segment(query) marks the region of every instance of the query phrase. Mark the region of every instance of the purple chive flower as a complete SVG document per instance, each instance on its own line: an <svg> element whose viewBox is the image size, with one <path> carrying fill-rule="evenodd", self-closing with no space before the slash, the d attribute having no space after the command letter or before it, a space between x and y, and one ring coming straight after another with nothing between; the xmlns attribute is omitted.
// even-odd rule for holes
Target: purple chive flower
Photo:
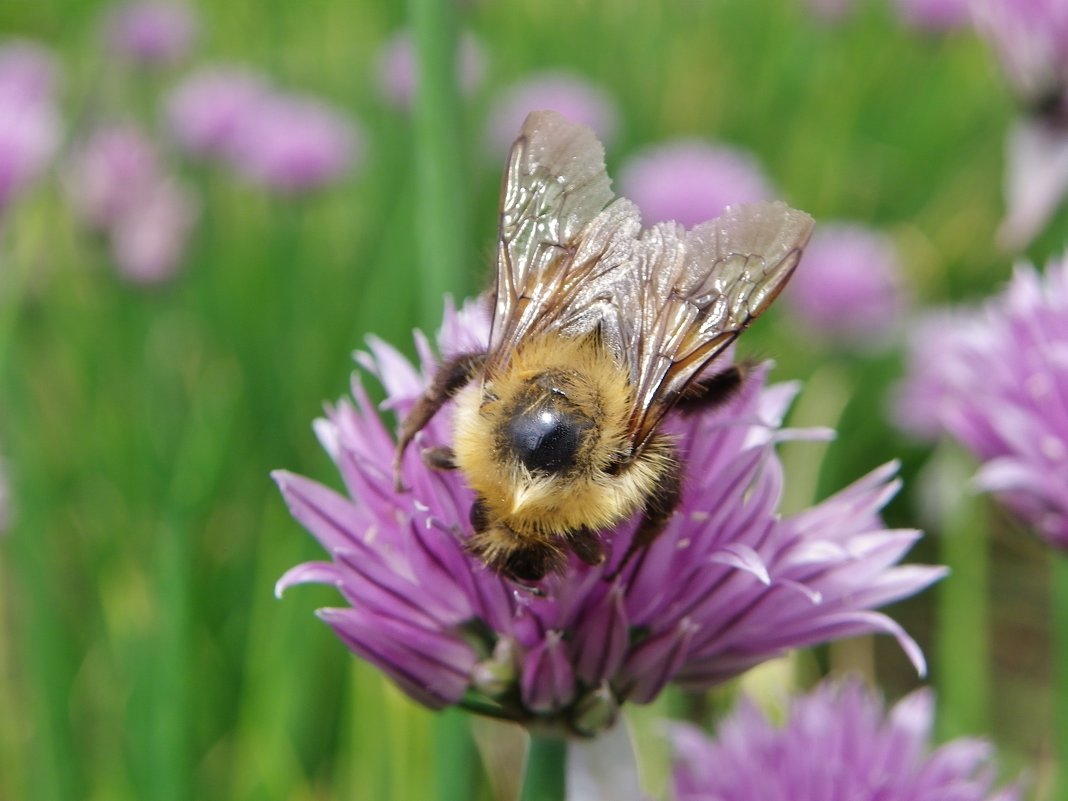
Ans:
<svg viewBox="0 0 1068 801"><path fill-rule="evenodd" d="M997 52L1010 82L1023 101L1042 105L1063 94L1068 87L1068 6L1061 0L972 0L972 10L976 26Z"/></svg>
<svg viewBox="0 0 1068 801"><path fill-rule="evenodd" d="M376 77L380 95L390 104L403 110L409 110L415 102L418 67L414 45L409 30L401 30L392 35L381 48L376 58ZM464 31L459 41L457 76L460 89L466 95L471 95L483 81L486 69L486 59L482 46L474 35Z"/></svg>
<svg viewBox="0 0 1068 801"><path fill-rule="evenodd" d="M755 202L768 199L774 194L769 181L754 158L739 150L723 146L715 146L699 140L680 140L651 147L632 156L621 166L619 182L620 194L634 201L641 209L643 221L647 226L660 221L674 220L687 227L718 216L732 203Z"/></svg>
<svg viewBox="0 0 1068 801"><path fill-rule="evenodd" d="M717 412L667 422L688 458L683 501L661 537L609 581L634 532L633 521L605 535L613 553L604 565L592 568L573 558L564 574L542 580L543 598L516 587L465 553L473 495L459 473L428 470L413 447L403 463L403 479L410 492L395 492L390 466L395 441L358 381L353 384L353 401L343 400L315 425L318 436L342 473L345 495L283 470L274 474L291 512L321 542L331 560L294 566L277 584L278 592L305 581L330 584L338 588L347 606L318 611L350 649L385 672L414 699L434 709L455 703L475 711L525 722L538 721L590 735L611 725L623 701L648 702L671 680L692 688L707 688L787 650L869 631L894 634L920 670L923 662L915 643L891 620L873 609L922 589L943 575L942 568L896 565L920 534L885 529L878 512L898 488L893 465L884 466L818 505L786 518L777 511L783 477L775 443L804 434L779 429L797 386L766 384L766 368L758 368L737 398ZM419 370L378 339L357 360L385 385L387 409L403 415L427 385L436 363L427 340L419 337ZM438 342L442 353L468 352L489 340L486 304L469 303L459 312L448 310ZM449 405L420 434L423 446L450 442Z"/></svg>
<svg viewBox="0 0 1068 801"><path fill-rule="evenodd" d="M146 64L171 64L181 60L189 51L197 34L197 23L191 8L184 3L164 0L149 0L145 2L131 2L113 9L106 20L106 36L108 43L115 53L131 61Z"/></svg>
<svg viewBox="0 0 1068 801"><path fill-rule="evenodd" d="M1068 296L1068 260L1050 263L1044 277L1029 265L1019 266L1006 290L983 306L940 325L937 319L918 329L909 360L909 370L899 396L899 417L912 431L945 433L961 443L983 463L974 481L979 489L994 493L1003 503L1053 545L1068 549Z"/></svg>
<svg viewBox="0 0 1068 801"><path fill-rule="evenodd" d="M147 284L158 283L172 276L180 264L185 244L196 218L197 203L189 192L166 174L155 146L140 129L127 123L97 128L74 152L65 180L68 195L77 214L88 227L107 237L117 269L122 276L136 283Z"/></svg>
<svg viewBox="0 0 1068 801"><path fill-rule="evenodd" d="M605 90L582 76L562 71L552 71L533 75L511 87L495 101L488 114L486 132L488 151L495 159L508 151L524 121L531 111L554 110L571 120L592 128L603 143L610 144L614 139L619 127L619 114L614 101Z"/></svg>
<svg viewBox="0 0 1068 801"><path fill-rule="evenodd" d="M60 118L53 97L55 74L54 62L47 50L27 42L13 41L0 45L0 214L8 207L13 198L34 181L51 161L58 147L61 134Z"/></svg>
<svg viewBox="0 0 1068 801"><path fill-rule="evenodd" d="M161 181L151 188L139 203L117 220L111 232L110 240L117 270L125 278L137 284L157 284L171 278L181 265L186 243L196 220L197 204L192 194L174 181Z"/></svg>
<svg viewBox="0 0 1068 801"><path fill-rule="evenodd" d="M967 361L961 359L961 353L986 345L990 333L979 309L954 308L936 310L910 322L907 344L907 360L906 377L896 390L892 412L896 425L917 439L930 442L939 438L945 431L944 419L952 415L951 408L956 402L956 397L972 379L973 369Z"/></svg>
<svg viewBox="0 0 1068 801"><path fill-rule="evenodd" d="M784 292L784 303L809 331L824 339L856 346L868 346L884 342L897 325L905 305L901 265L892 241L884 234L857 224L829 223L817 228L806 249L804 270L798 271Z"/></svg>
<svg viewBox="0 0 1068 801"><path fill-rule="evenodd" d="M1006 148L1005 205L1006 211L997 231L999 245L1011 251L1022 249L1040 232L1059 207L1068 189L1068 126L1048 119L1024 117L1016 121L1009 133Z"/></svg>
<svg viewBox="0 0 1068 801"><path fill-rule="evenodd" d="M329 105L314 99L295 95L276 93L265 98L250 110L250 114L235 136L233 158L236 168L250 181L283 194L297 194L313 190L337 180L356 165L361 156L362 138L354 122Z"/></svg>
<svg viewBox="0 0 1068 801"><path fill-rule="evenodd" d="M172 90L166 101L166 119L171 136L183 150L197 157L231 158L236 155L242 128L270 94L269 86L261 76L241 67L215 66L201 69L188 76Z"/></svg>
<svg viewBox="0 0 1068 801"><path fill-rule="evenodd" d="M150 139L138 128L129 124L115 124L98 127L74 151L65 180L67 191L75 210L84 222L95 230L104 231L115 225L120 218L134 210L162 179L162 168L158 151Z"/></svg>
<svg viewBox="0 0 1068 801"><path fill-rule="evenodd" d="M54 58L47 49L31 41L10 40L0 45L0 95L12 96L30 104L40 102L52 102L56 88L56 74L57 70Z"/></svg>
<svg viewBox="0 0 1068 801"><path fill-rule="evenodd" d="M1011 250L1021 250L1039 232L1059 206L1068 188L1068 4L1057 0L973 0L972 8L976 26L997 50L1010 83L1028 113L1014 124L1007 143L1005 188L1006 214L998 233L999 244Z"/></svg>
<svg viewBox="0 0 1068 801"><path fill-rule="evenodd" d="M944 31L965 27L971 24L971 0L894 0L899 16L912 27L932 31Z"/></svg>
<svg viewBox="0 0 1068 801"><path fill-rule="evenodd" d="M846 801L1017 801L1022 797L1018 787L995 788L997 773L992 745L978 739L962 738L933 748L934 695L928 690L917 690L886 711L882 700L855 680L837 684L826 682L807 695L793 699L784 725L775 725L748 699L721 724L714 739L689 724L672 724L669 730L675 753L672 797L677 801Z"/></svg>

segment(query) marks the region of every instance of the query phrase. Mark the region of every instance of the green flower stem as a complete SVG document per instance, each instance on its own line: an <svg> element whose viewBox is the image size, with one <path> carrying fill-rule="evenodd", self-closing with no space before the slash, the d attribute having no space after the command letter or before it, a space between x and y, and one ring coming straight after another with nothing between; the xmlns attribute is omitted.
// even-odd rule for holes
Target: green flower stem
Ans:
<svg viewBox="0 0 1068 801"><path fill-rule="evenodd" d="M193 761L190 737L196 675L192 653L192 597L194 582L194 542L201 519L201 510L208 508L217 494L225 467L226 453L217 443L231 440L237 407L234 389L225 375L206 371L199 376L200 381L214 388L212 393L204 393L190 410L176 454L159 536L155 580L161 612L155 648L147 661L151 676L149 760L153 799L181 801L196 795L192 790Z"/></svg>
<svg viewBox="0 0 1068 801"><path fill-rule="evenodd" d="M567 742L563 737L540 736L532 734L526 762L521 801L560 801L565 798L565 778Z"/></svg>
<svg viewBox="0 0 1068 801"><path fill-rule="evenodd" d="M435 746L435 769L441 801L469 801L473 788L474 746L467 715L457 709L446 709L434 716L433 734Z"/></svg>
<svg viewBox="0 0 1068 801"><path fill-rule="evenodd" d="M414 117L414 142L418 252L418 313L424 326L439 320L444 294L466 295L465 264L468 254L464 158L460 98L455 79L457 29L454 4L445 0L409 0L408 9L419 59L417 100ZM448 711L438 716L434 732L439 754L437 759L439 796L443 801L458 801L472 797L472 770L475 758L474 745L465 716Z"/></svg>
<svg viewBox="0 0 1068 801"><path fill-rule="evenodd" d="M419 314L424 326L440 319L443 297L447 292L462 297L468 289L465 279L469 236L465 194L466 178L462 129L462 106L456 81L456 52L457 28L453 3L445 0L409 0L408 7L419 59L417 100L414 116L414 139L416 170L416 230L419 248L418 258Z"/></svg>
<svg viewBox="0 0 1068 801"><path fill-rule="evenodd" d="M938 533L941 561L950 568L950 575L937 586L938 612L936 649L940 711L938 718L941 738L989 733L991 688L988 630L989 623L988 594L989 559L987 518L984 499L961 489L974 468L970 458L955 448L945 445L935 452L931 467L934 492L943 495L941 529Z"/></svg>
<svg viewBox="0 0 1068 801"><path fill-rule="evenodd" d="M31 685L24 700L32 719L34 741L28 752L30 761L26 771L36 777L34 798L73 801L87 795L70 721L70 695L75 676L77 662L68 637L60 634L65 623L58 612L60 589L55 585L53 565L58 560L42 545L40 532L46 529L35 527L33 518L26 518L11 537L12 567L10 573L18 575L20 581L22 614L19 623L23 633L21 662Z"/></svg>
<svg viewBox="0 0 1068 801"><path fill-rule="evenodd" d="M191 714L190 657L190 591L192 555L190 542L194 530L178 513L177 518L164 522L160 531L156 580L162 612L155 650L148 660L155 704L150 715L148 753L153 798L163 801L180 801L191 797L191 755L189 739Z"/></svg>
<svg viewBox="0 0 1068 801"><path fill-rule="evenodd" d="M1054 723L1056 764L1060 767L1056 782L1060 789L1049 797L1063 798L1068 790L1068 727L1068 555L1058 551L1053 554L1052 581L1053 612L1051 618L1053 628L1052 635L1054 646L1054 705L1055 718Z"/></svg>
<svg viewBox="0 0 1068 801"><path fill-rule="evenodd" d="M18 645L0 635L0 669L14 659L25 679L20 698L21 707L8 715L13 717L19 744L10 758L21 760L12 787L18 787L18 770L31 778L29 786L33 788L26 797L64 801L88 797L88 784L72 724L71 695L82 656L63 614L65 588L56 580L57 570L63 563L56 537L44 536L53 518L38 510L62 505L67 499L60 493L44 494L44 502L23 504L14 520L12 530L0 545L0 583L13 602L9 615L0 615L0 625L11 625L18 634ZM0 226L0 250L3 254L3 282L0 288L0 380L5 391L4 414L8 420L35 420L35 414L20 401L29 394L12 390L21 385L34 368L23 360L18 334L26 291L55 230L47 215L36 215L14 236L6 226ZM36 431L5 431L4 453L34 453ZM33 486L32 467L28 462L21 471L26 487ZM5 782L0 779L0 795L4 794ZM19 674L15 674L14 688L19 688ZM9 758L6 754L1 767L5 767ZM33 735L26 741L26 730Z"/></svg>

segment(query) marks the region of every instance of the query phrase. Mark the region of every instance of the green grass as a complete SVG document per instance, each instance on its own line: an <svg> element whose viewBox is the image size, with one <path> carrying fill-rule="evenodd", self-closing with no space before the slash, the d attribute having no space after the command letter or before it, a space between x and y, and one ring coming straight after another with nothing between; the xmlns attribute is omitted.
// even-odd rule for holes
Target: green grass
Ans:
<svg viewBox="0 0 1068 801"><path fill-rule="evenodd" d="M276 601L272 584L290 565L320 556L313 542L287 513L267 474L278 467L337 482L309 427L325 402L346 393L353 351L371 331L411 353L411 327L437 325L443 290L462 296L485 281L492 248L500 165L484 153L480 130L489 98L532 70L567 67L600 82L620 103L623 130L608 154L610 172L636 147L679 134L719 138L755 153L788 200L821 219L850 218L885 228L897 238L919 301L933 304L985 294L1008 278L1011 258L995 249L1003 136L1014 109L983 46L965 33L927 38L902 29L884 5L868 1L842 26L823 27L791 0L710 3L574 2L457 4L452 24L480 35L491 65L484 90L468 102L438 103L414 121L381 105L373 86L373 50L409 11L392 2L229 2L203 5L201 60L248 61L287 86L321 94L359 118L367 133L367 159L358 176L313 198L271 201L220 170L179 165L202 198L200 225L182 276L166 287L148 292L120 282L98 244L78 231L51 180L16 207L0 237L0 448L11 472L15 518L0 554L0 798L46 801L490 798L489 781L469 743L462 714L436 716L416 707L370 668L355 661L311 613L337 597L325 588L299 589ZM742 349L775 357L778 378L807 378L833 359L841 436L827 450L818 486L825 493L890 458L905 457L906 483L913 481L922 456L895 435L880 413L899 366L893 357L858 362L829 355L795 332L776 309L747 336ZM55 46L64 67L64 108L77 126L102 113L139 115L156 125L158 95L175 76L131 76L106 65L94 43L97 2L53 2L0 5L0 28ZM999 738L1013 765L1036 760L1050 735L1048 730ZM1030 255L1043 260L1061 249L1068 223L1062 213ZM893 689L917 683L903 658L881 661L880 678ZM890 510L894 525L917 525L908 489ZM442 15L454 4L411 1L411 17ZM922 639L931 598L914 611ZM929 646L935 678L953 684ZM1051 680L1030 688L1029 702L1049 692ZM1002 707L967 721L993 720L1011 712Z"/></svg>

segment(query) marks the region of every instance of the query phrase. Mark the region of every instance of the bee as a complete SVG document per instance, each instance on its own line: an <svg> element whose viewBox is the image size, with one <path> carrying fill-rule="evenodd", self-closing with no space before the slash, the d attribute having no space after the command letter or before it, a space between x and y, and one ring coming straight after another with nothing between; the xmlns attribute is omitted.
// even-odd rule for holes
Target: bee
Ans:
<svg viewBox="0 0 1068 801"><path fill-rule="evenodd" d="M570 551L592 566L606 560L602 532L640 513L632 543L616 573L633 553L655 541L681 499L683 462L671 438L658 430L668 411L707 408L723 401L743 384L745 368L730 365L717 371L712 362L773 302L795 269L813 226L811 217L780 202L737 205L689 231L671 221L643 230L636 205L612 194L602 148L592 131L550 111L530 113L510 152L502 183L495 286L487 293L492 304L491 334L485 351L459 354L445 362L400 425L394 465L395 482L400 490L402 457L415 436L448 400L455 399L452 446L424 449L423 460L434 469L460 469L475 495L466 547L492 569L518 582L534 582L563 569Z"/></svg>

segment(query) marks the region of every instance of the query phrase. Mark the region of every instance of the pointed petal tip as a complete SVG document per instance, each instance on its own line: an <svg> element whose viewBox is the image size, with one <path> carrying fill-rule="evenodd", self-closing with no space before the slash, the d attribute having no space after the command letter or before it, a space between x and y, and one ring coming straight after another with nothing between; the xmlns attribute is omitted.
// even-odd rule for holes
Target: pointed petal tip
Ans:
<svg viewBox="0 0 1068 801"><path fill-rule="evenodd" d="M280 599L286 590L293 586L313 583L324 584L337 587L341 586L343 579L340 569L337 564L330 562L314 561L299 564L287 570L279 580L275 583L274 590L275 597Z"/></svg>
<svg viewBox="0 0 1068 801"><path fill-rule="evenodd" d="M277 600L280 600L287 589L301 582L297 581L298 572L304 565L298 565L286 571L276 582L273 589L274 595Z"/></svg>
<svg viewBox="0 0 1068 801"><path fill-rule="evenodd" d="M887 632L894 637L915 669L919 678L923 679L927 678L927 663L921 647L902 627L891 620L892 625L887 628ZM884 618L889 622L889 618Z"/></svg>

